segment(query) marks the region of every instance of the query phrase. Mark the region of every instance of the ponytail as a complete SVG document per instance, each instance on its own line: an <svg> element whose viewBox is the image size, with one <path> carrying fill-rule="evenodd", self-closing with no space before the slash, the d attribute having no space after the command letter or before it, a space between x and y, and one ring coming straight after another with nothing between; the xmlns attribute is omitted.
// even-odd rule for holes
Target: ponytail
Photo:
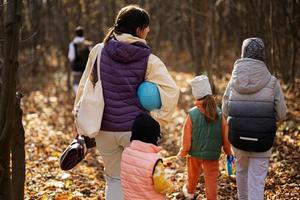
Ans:
<svg viewBox="0 0 300 200"><path fill-rule="evenodd" d="M104 45L105 44L111 39L113 34L115 30L115 26L113 27L111 27L108 32L105 36L103 40Z"/></svg>
<svg viewBox="0 0 300 200"><path fill-rule="evenodd" d="M129 5L124 7L119 11L117 16L115 20L114 26L110 28L108 32L105 36L103 40L104 44L105 44L113 37L113 33L120 34L125 33L130 34L136 37L137 37L137 28L143 29L149 26L150 20L149 14L148 14L146 10L143 9L136 5Z"/></svg>
<svg viewBox="0 0 300 200"><path fill-rule="evenodd" d="M204 106L205 111L204 116L205 114L205 118L208 123L213 122L215 122L216 121L218 116L217 113L217 107L216 102L213 96L212 95L208 95L204 97L203 108Z"/></svg>

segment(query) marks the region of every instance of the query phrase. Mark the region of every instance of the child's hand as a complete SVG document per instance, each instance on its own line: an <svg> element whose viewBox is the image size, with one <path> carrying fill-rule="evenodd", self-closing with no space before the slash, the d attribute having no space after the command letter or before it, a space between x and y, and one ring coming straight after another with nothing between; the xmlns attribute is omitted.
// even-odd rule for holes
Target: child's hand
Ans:
<svg viewBox="0 0 300 200"><path fill-rule="evenodd" d="M232 155L227 155L227 159L231 162L234 160L234 156Z"/></svg>
<svg viewBox="0 0 300 200"><path fill-rule="evenodd" d="M177 155L177 157L184 157L188 155L188 152L180 150Z"/></svg>
<svg viewBox="0 0 300 200"><path fill-rule="evenodd" d="M165 162L163 164L165 168L170 168L171 169L175 168L175 166L173 162L169 161Z"/></svg>

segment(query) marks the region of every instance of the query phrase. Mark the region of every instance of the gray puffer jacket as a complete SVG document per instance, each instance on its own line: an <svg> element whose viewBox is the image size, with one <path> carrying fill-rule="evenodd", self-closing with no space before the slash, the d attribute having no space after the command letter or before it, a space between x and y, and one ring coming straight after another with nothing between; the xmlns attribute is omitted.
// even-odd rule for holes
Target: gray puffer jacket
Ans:
<svg viewBox="0 0 300 200"><path fill-rule="evenodd" d="M223 99L222 110L225 117L226 117L229 124L229 134L234 132L235 135L242 135L241 140L241 144L242 146L244 141L246 145L247 141L254 142L257 138L247 137L247 134L251 135L253 133L257 135L266 133L275 134L276 128L275 122L283 120L285 118L287 109L281 88L276 78L270 74L264 62L249 58L240 58L235 63L231 79L227 86ZM263 157L269 157L271 154L271 149L261 152L244 151L237 148L235 144L234 151L248 156ZM272 145L273 140L271 136L269 145Z"/></svg>

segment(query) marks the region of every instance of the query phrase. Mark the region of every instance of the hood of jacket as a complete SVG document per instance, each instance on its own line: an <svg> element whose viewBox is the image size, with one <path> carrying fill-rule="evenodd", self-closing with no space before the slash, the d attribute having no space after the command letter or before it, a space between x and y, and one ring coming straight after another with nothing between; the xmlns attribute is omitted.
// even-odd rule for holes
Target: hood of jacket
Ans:
<svg viewBox="0 0 300 200"><path fill-rule="evenodd" d="M137 42L132 43L128 43L114 39L110 39L104 47L108 54L110 58L118 62L125 63L133 62L138 61L150 55L151 51L150 47L145 44L145 43L137 41Z"/></svg>
<svg viewBox="0 0 300 200"><path fill-rule="evenodd" d="M263 62L259 60L248 58L242 58L237 60L234 64L234 68L232 73L231 82L233 88L238 92L242 94L249 94L256 93L267 85L271 78L271 75L264 62Z"/></svg>

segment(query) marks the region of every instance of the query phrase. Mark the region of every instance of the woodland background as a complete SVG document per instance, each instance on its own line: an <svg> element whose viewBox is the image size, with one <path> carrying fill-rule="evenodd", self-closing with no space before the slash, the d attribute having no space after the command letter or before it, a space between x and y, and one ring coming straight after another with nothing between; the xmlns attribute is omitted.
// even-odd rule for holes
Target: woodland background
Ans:
<svg viewBox="0 0 300 200"><path fill-rule="evenodd" d="M198 74L207 74L214 85L214 89L219 105L223 93L230 78L234 61L239 58L242 41L248 37L260 37L264 40L266 48L266 63L272 73L279 78L284 91L289 111L287 120L279 124L266 185L266 199L298 199L300 191L300 134L300 109L299 105L300 87L300 0L294 0L185 0L35 0L0 0L0 67L2 71L6 68L5 61L7 54L9 41L17 42L19 53L17 57L16 90L25 94L20 104L23 111L23 124L25 131L26 174L24 199L104 199L103 167L100 154L93 150L83 162L71 171L66 172L59 170L59 156L73 138L72 111L74 96L70 88L70 67L67 59L68 45L74 36L74 28L79 25L85 27L85 38L95 43L101 42L109 27L113 25L117 11L126 4L137 4L148 10L151 17L150 28L151 30L147 39L155 54L162 58L181 90L180 100L171 123L163 128L164 136L163 146L165 150L162 155L168 156L175 155L180 147L181 128L188 108L192 106L193 100L187 80ZM220 162L219 199L235 199L236 184L226 176L223 157ZM177 190L167 199L183 199L180 189L184 183L186 173L184 162L180 160L174 162L170 170L173 174ZM20 5L15 20L19 22L20 35L14 39L9 37L9 19L13 14L9 8L10 3ZM203 177L198 186L198 199L204 199L203 184ZM6 151L2 150L7 143L0 137L0 162ZM4 107L4 100L0 100L0 108ZM4 129L0 122L0 136ZM6 93L2 92L1 99L5 99ZM5 78L2 73L3 82Z"/></svg>

